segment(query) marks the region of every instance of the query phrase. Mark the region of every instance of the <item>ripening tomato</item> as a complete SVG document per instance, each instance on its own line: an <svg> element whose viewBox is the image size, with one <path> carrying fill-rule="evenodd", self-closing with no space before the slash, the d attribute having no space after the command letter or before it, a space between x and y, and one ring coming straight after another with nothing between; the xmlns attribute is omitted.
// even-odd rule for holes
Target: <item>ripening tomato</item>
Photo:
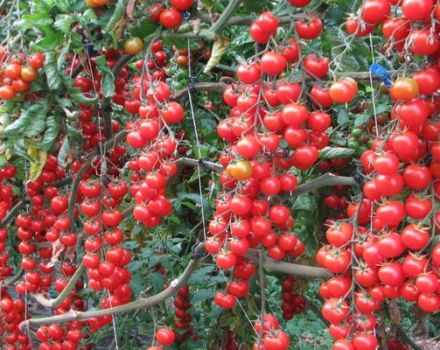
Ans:
<svg viewBox="0 0 440 350"><path fill-rule="evenodd" d="M329 69L329 59L326 57L319 58L314 54L310 54L303 58L303 67L306 72L310 75L315 78L322 78L328 73Z"/></svg>
<svg viewBox="0 0 440 350"><path fill-rule="evenodd" d="M182 22L183 18L180 12L177 10L173 8L167 8L161 12L159 20L161 24L165 27L169 29L174 29L180 26Z"/></svg>
<svg viewBox="0 0 440 350"><path fill-rule="evenodd" d="M260 27L263 31L273 34L276 34L277 27L279 26L280 22L277 17L272 14L271 12L267 11L260 14L257 19L256 22Z"/></svg>
<svg viewBox="0 0 440 350"><path fill-rule="evenodd" d="M16 94L14 90L11 86L6 86L0 86L0 99L9 100L15 97L15 93Z"/></svg>
<svg viewBox="0 0 440 350"><path fill-rule="evenodd" d="M215 294L214 299L215 304L220 307L226 309L231 309L235 306L236 302L236 298L232 295L220 292L219 292Z"/></svg>
<svg viewBox="0 0 440 350"><path fill-rule="evenodd" d="M34 53L30 57L29 56L27 61L29 65L35 69L39 69L43 67L45 61L45 57L44 53Z"/></svg>
<svg viewBox="0 0 440 350"><path fill-rule="evenodd" d="M282 111L282 115L281 115L283 122L287 125L295 126L298 127L300 126L307 121L309 113L308 112L306 107L302 105L295 103L292 103L285 105Z"/></svg>
<svg viewBox="0 0 440 350"><path fill-rule="evenodd" d="M308 118L307 123L310 129L317 132L324 132L331 126L332 122L331 116L327 113L323 112L315 111L311 113L310 113Z"/></svg>
<svg viewBox="0 0 440 350"><path fill-rule="evenodd" d="M356 35L358 37L363 37L371 33L375 28L375 26L370 24L364 23L360 23L360 22L357 17L351 16L346 20L345 25L346 29L348 33L352 35Z"/></svg>
<svg viewBox="0 0 440 350"><path fill-rule="evenodd" d="M374 350L376 349L378 345L378 341L377 337L373 334L369 333L356 333L353 335L352 342L355 350Z"/></svg>
<svg viewBox="0 0 440 350"><path fill-rule="evenodd" d="M333 344L332 350L354 350L354 347L351 341L344 339L337 339Z"/></svg>
<svg viewBox="0 0 440 350"><path fill-rule="evenodd" d="M383 224L388 225L392 227L396 226L404 219L405 215L405 211L404 206L401 202L397 201L390 201L386 203L379 206L376 211L376 215L377 219L381 221Z"/></svg>
<svg viewBox="0 0 440 350"><path fill-rule="evenodd" d="M366 0L363 4L361 11L362 18L366 23L371 24L377 24L385 21L390 14L391 10L391 5L389 0Z"/></svg>
<svg viewBox="0 0 440 350"><path fill-rule="evenodd" d="M421 198L414 194L408 196L405 200L405 211L408 216L415 219L423 219L431 212L432 208L432 198Z"/></svg>
<svg viewBox="0 0 440 350"><path fill-rule="evenodd" d="M337 249L329 252L324 256L323 266L331 272L336 273L341 273L345 271L348 267L351 261L351 257L347 250L340 248L342 249Z"/></svg>
<svg viewBox="0 0 440 350"><path fill-rule="evenodd" d="M21 79L26 82L31 82L37 79L38 77L38 71L30 66L26 66L22 67L20 74Z"/></svg>
<svg viewBox="0 0 440 350"><path fill-rule="evenodd" d="M421 310L428 313L432 313L437 312L440 308L440 297L438 294L434 293L421 293L418 298L417 303Z"/></svg>
<svg viewBox="0 0 440 350"><path fill-rule="evenodd" d="M286 332L279 330L276 331L267 333L263 338L263 348L267 350L287 350L289 347L289 338Z"/></svg>
<svg viewBox="0 0 440 350"><path fill-rule="evenodd" d="M289 4L296 7L304 7L308 5L311 1L312 0L288 0Z"/></svg>
<svg viewBox="0 0 440 350"><path fill-rule="evenodd" d="M378 248L379 252L383 257L388 258L395 258L401 255L405 251L406 247L402 242L402 238L400 234L396 232L390 232L382 235L376 243L376 245Z"/></svg>
<svg viewBox="0 0 440 350"><path fill-rule="evenodd" d="M171 0L171 5L176 9L182 12L184 12L190 9L193 5L193 0Z"/></svg>
<svg viewBox="0 0 440 350"><path fill-rule="evenodd" d="M325 319L332 324L337 324L341 322L346 319L350 311L350 307L348 305L346 301L334 298L331 298L325 302L322 308L322 314Z"/></svg>
<svg viewBox="0 0 440 350"><path fill-rule="evenodd" d="M156 331L155 337L158 342L162 345L166 346L170 345L174 343L176 338L176 335L174 331L168 328L161 328Z"/></svg>
<svg viewBox="0 0 440 350"><path fill-rule="evenodd" d="M260 65L255 62L249 65L243 64L239 65L236 72L237 78L242 82L246 84L251 84L255 83L259 78L260 80L261 72Z"/></svg>
<svg viewBox="0 0 440 350"><path fill-rule="evenodd" d="M133 37L125 41L124 45L124 49L128 54L132 55L136 55L142 51L144 44L142 40L138 37Z"/></svg>
<svg viewBox="0 0 440 350"><path fill-rule="evenodd" d="M404 169L403 176L407 187L413 190L423 190L431 184L432 180L432 176L430 171L428 167L425 166L409 165Z"/></svg>
<svg viewBox="0 0 440 350"><path fill-rule="evenodd" d="M303 39L312 40L318 37L321 33L323 28L323 24L320 18L316 16L310 16L303 19L300 19L295 22L295 28L297 33L299 37Z"/></svg>
<svg viewBox="0 0 440 350"><path fill-rule="evenodd" d="M405 17L412 21L418 21L426 19L430 16L433 9L433 0L403 0L400 6Z"/></svg>
<svg viewBox="0 0 440 350"><path fill-rule="evenodd" d="M326 237L328 242L337 248L342 246L352 239L353 233L353 228L352 224L348 223L342 223L340 224L336 224L329 228L326 232Z"/></svg>
<svg viewBox="0 0 440 350"><path fill-rule="evenodd" d="M430 29L416 29L410 34L409 41L411 43L410 48L411 52L417 55L430 55L437 51L440 43L438 37L432 34Z"/></svg>
<svg viewBox="0 0 440 350"><path fill-rule="evenodd" d="M423 70L422 70L413 74L413 78L418 84L419 90L421 94L432 94L437 91L440 87L440 73L437 69L433 68L428 68Z"/></svg>
<svg viewBox="0 0 440 350"><path fill-rule="evenodd" d="M311 88L311 89L309 93L310 94L310 98L312 102L315 106L320 106L318 107L326 108L330 107L333 103L333 101L329 94L329 91L317 85L316 85Z"/></svg>
<svg viewBox="0 0 440 350"><path fill-rule="evenodd" d="M415 79L406 77L407 78L400 78L396 80L388 91L392 99L398 101L408 101L416 97L419 93L419 87L418 83Z"/></svg>
<svg viewBox="0 0 440 350"><path fill-rule="evenodd" d="M160 110L160 114L165 123L170 124L174 124L178 123L182 121L184 117L184 110L182 106L178 103L173 101L168 103Z"/></svg>
<svg viewBox="0 0 440 350"><path fill-rule="evenodd" d="M294 38L289 38L288 40L287 38L287 42L286 46L282 47L281 50L281 54L285 57L288 62L292 63L298 61L300 49L299 46L297 42Z"/></svg>
<svg viewBox="0 0 440 350"><path fill-rule="evenodd" d="M415 250L420 250L426 247L430 240L430 233L429 228L425 227L420 227L414 224L410 224L405 227L402 231L401 238L403 243L408 249Z"/></svg>
<svg viewBox="0 0 440 350"><path fill-rule="evenodd" d="M277 84L276 90L276 94L277 100L281 103L286 105L287 104L294 102L296 102L300 96L301 92L301 85L298 83L282 83L282 82Z"/></svg>
<svg viewBox="0 0 440 350"><path fill-rule="evenodd" d="M276 76L280 74L285 70L287 65L287 61L283 55L279 53L273 51L269 51L264 53L260 60L261 71L267 74Z"/></svg>
<svg viewBox="0 0 440 350"><path fill-rule="evenodd" d="M331 84L329 90L329 94L331 98L334 102L341 103L347 103L355 98L358 90L357 82L351 78L345 78Z"/></svg>
<svg viewBox="0 0 440 350"><path fill-rule="evenodd" d="M402 285L405 279L405 275L403 271L402 264L395 262L390 262L382 265L379 269L378 274L380 281L386 285L394 287L394 286L398 286Z"/></svg>

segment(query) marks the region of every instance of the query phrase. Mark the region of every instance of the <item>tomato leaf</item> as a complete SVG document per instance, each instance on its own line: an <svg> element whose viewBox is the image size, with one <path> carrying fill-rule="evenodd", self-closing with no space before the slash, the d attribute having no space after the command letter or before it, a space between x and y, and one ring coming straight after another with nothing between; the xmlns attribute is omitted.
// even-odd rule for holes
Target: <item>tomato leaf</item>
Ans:
<svg viewBox="0 0 440 350"><path fill-rule="evenodd" d="M35 104L35 105L29 107L21 112L20 117L10 124L4 129L3 134L4 136L8 136L17 134L20 132L31 123L32 118L34 117L34 113L35 113L40 109L40 105L39 104Z"/></svg>
<svg viewBox="0 0 440 350"><path fill-rule="evenodd" d="M352 156L355 152L355 150L347 148L337 147L324 147L324 148L320 150L319 155L320 159L325 159L344 158L348 158Z"/></svg>
<svg viewBox="0 0 440 350"><path fill-rule="evenodd" d="M104 96L108 98L113 96L113 95L115 91L115 86L114 82L115 78L112 71L108 65L106 60L104 56L99 56L94 61L97 65L100 70L103 74L102 85L102 91Z"/></svg>
<svg viewBox="0 0 440 350"><path fill-rule="evenodd" d="M212 50L211 56L205 67L203 71L205 74L210 72L216 65L220 63L221 59L226 51L229 45L230 45L230 41L226 39L222 38L219 38L215 40L213 45Z"/></svg>
<svg viewBox="0 0 440 350"><path fill-rule="evenodd" d="M47 152L33 148L29 148L28 150L28 154L30 155L32 159L30 163L29 176L28 181L33 180L39 177L42 171L47 159Z"/></svg>
<svg viewBox="0 0 440 350"><path fill-rule="evenodd" d="M58 70L57 60L56 56L54 52L49 52L47 53L46 54L45 64L44 66L47 79L47 83L50 90L54 91L60 89L63 83L60 73Z"/></svg>
<svg viewBox="0 0 440 350"><path fill-rule="evenodd" d="M108 22L104 29L105 32L111 32L118 21L122 19L125 15L126 8L127 4L127 0L118 0L112 16Z"/></svg>
<svg viewBox="0 0 440 350"><path fill-rule="evenodd" d="M51 149L55 142L59 133L59 126L57 120L55 116L52 115L47 118L46 125L47 126L42 139L38 146L45 151L49 151Z"/></svg>
<svg viewBox="0 0 440 350"><path fill-rule="evenodd" d="M370 115L366 114L361 114L357 116L354 122L354 126L357 127L358 127L364 124L370 119Z"/></svg>

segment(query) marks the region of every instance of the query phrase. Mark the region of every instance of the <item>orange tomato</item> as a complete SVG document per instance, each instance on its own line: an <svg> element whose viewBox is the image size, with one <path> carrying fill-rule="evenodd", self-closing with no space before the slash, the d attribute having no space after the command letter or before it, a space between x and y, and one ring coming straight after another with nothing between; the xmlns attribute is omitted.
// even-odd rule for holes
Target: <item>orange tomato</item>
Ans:
<svg viewBox="0 0 440 350"><path fill-rule="evenodd" d="M240 161L236 161L232 162L227 166L226 171L227 174L234 179L237 180L243 181L248 179L252 176L253 172L253 170L252 166L250 162L246 160L238 160Z"/></svg>
<svg viewBox="0 0 440 350"><path fill-rule="evenodd" d="M416 97L419 93L419 85L415 79L406 77L407 78L401 78L397 79L389 90L390 95L393 100L408 101Z"/></svg>

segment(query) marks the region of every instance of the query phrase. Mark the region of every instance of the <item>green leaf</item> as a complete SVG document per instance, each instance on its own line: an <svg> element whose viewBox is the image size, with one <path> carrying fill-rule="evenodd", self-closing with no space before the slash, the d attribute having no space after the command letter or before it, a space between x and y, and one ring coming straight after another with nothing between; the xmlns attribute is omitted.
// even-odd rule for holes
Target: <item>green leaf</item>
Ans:
<svg viewBox="0 0 440 350"><path fill-rule="evenodd" d="M22 131L23 135L30 138L35 137L39 135L44 132L46 128L46 124L47 114L49 110L49 105L47 101L43 101L39 104L40 108L34 112L30 122Z"/></svg>
<svg viewBox="0 0 440 350"><path fill-rule="evenodd" d="M56 49L63 44L64 40L64 35L61 31L52 30L51 32L47 34L41 39L36 41L34 45L32 45L32 49L36 51L41 51L45 52L54 50Z"/></svg>
<svg viewBox="0 0 440 350"><path fill-rule="evenodd" d="M4 136L8 136L12 135L17 134L30 124L33 117L34 117L34 113L35 113L40 109L40 105L36 104L27 108L21 113L20 117L10 124L4 129L3 134Z"/></svg>
<svg viewBox="0 0 440 350"><path fill-rule="evenodd" d="M339 110L337 118L337 124L340 125L345 123L349 121L347 110L344 108L343 108Z"/></svg>
<svg viewBox="0 0 440 350"><path fill-rule="evenodd" d="M70 41L68 45L67 45L61 50L57 60L57 66L58 70L62 70L64 67L66 63L66 59L69 53L70 47Z"/></svg>
<svg viewBox="0 0 440 350"><path fill-rule="evenodd" d="M199 284L204 281L208 280L210 278L209 274L214 271L215 267L213 266L206 266L196 271L191 277L188 282L189 285L195 285Z"/></svg>
<svg viewBox="0 0 440 350"><path fill-rule="evenodd" d="M143 38L151 34L157 30L159 26L159 24L148 19L143 21L142 21L139 26L135 27L132 31L132 35L138 37Z"/></svg>
<svg viewBox="0 0 440 350"><path fill-rule="evenodd" d="M66 167L67 163L67 159L70 151L70 142L68 137L66 135L58 154L58 164L62 167Z"/></svg>
<svg viewBox="0 0 440 350"><path fill-rule="evenodd" d="M39 13L27 14L21 16L21 19L14 23L16 26L20 27L21 30L25 31L36 27L45 26L52 24L53 20L49 17L48 13L44 13L38 12Z"/></svg>
<svg viewBox="0 0 440 350"><path fill-rule="evenodd" d="M357 116L354 122L354 126L357 127L358 127L364 124L370 119L370 115L366 114L361 114Z"/></svg>
<svg viewBox="0 0 440 350"><path fill-rule="evenodd" d="M199 289L191 298L191 304L195 304L200 302L204 302L205 301L210 300L214 297L215 291L214 289Z"/></svg>
<svg viewBox="0 0 440 350"><path fill-rule="evenodd" d="M77 16L69 15L57 15L54 24L55 27L64 33L69 33L71 29L72 24L79 20L78 19Z"/></svg>
<svg viewBox="0 0 440 350"><path fill-rule="evenodd" d="M106 98L108 98L112 97L115 91L115 86L114 82L115 78L112 71L108 65L106 60L104 56L100 56L94 59L96 60L94 61L97 65L100 71L103 73L102 86L101 86L103 94Z"/></svg>
<svg viewBox="0 0 440 350"><path fill-rule="evenodd" d="M118 0L112 16L108 22L104 29L105 32L111 32L118 21L122 19L125 15L125 12L127 4L127 0Z"/></svg>
<svg viewBox="0 0 440 350"><path fill-rule="evenodd" d="M46 55L45 65L44 65L49 89L53 91L56 90L60 89L63 83L60 73L58 69L57 60L56 56L54 52L47 52Z"/></svg>
<svg viewBox="0 0 440 350"><path fill-rule="evenodd" d="M213 44L211 56L204 69L203 72L205 74L211 71L216 65L220 63L221 59L226 51L229 45L230 45L230 41L220 37L220 38L216 39Z"/></svg>
<svg viewBox="0 0 440 350"><path fill-rule="evenodd" d="M47 159L47 152L32 148L31 147L28 151L28 152L32 159L30 166L29 173L29 177L28 181L33 180L39 177L42 171Z"/></svg>
<svg viewBox="0 0 440 350"><path fill-rule="evenodd" d="M319 153L320 159L325 159L344 158L348 158L352 156L355 152L355 150L347 148L337 147L323 147L325 148L321 149Z"/></svg>

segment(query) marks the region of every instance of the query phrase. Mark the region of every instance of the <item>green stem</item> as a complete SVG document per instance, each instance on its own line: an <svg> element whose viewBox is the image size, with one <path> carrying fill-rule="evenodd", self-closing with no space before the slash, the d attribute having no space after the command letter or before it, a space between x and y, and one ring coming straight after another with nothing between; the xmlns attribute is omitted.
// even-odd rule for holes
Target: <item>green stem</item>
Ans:
<svg viewBox="0 0 440 350"><path fill-rule="evenodd" d="M219 35L228 23L229 19L231 18L233 14L240 4L241 4L242 0L231 0L218 20L212 25L211 30L213 32L215 36Z"/></svg>

